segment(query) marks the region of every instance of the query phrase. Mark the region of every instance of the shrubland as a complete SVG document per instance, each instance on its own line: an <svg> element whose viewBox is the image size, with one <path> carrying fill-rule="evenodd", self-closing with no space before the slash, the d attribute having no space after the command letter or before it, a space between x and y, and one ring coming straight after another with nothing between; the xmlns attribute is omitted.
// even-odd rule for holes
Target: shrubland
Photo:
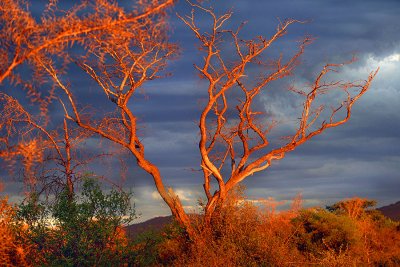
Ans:
<svg viewBox="0 0 400 267"><path fill-rule="evenodd" d="M319 208L300 208L296 200L291 210L276 212L273 207L260 207L251 202L247 201L240 195L235 195L219 211L213 222L211 227L202 228L200 217L196 239L190 242L178 235L167 239L159 244L160 261L155 264L164 264L161 256L167 253L176 257L167 264L174 266L302 266L306 265L329 266L398 266L400 262L400 238L399 223L390 220L368 205L374 202L365 199L355 198L344 200L327 209ZM358 210L357 216L351 217L348 212ZM342 207L350 207L355 210L347 210Z"/></svg>
<svg viewBox="0 0 400 267"><path fill-rule="evenodd" d="M127 266L302 266L306 265L327 266L398 266L400 262L400 223L390 220L373 208L374 202L366 199L356 198L346 199L326 208L301 208L300 199L294 199L291 209L283 211L276 211L275 206L261 201L250 201L245 198L241 189L236 189L223 206L218 208L209 225L202 214L190 214L195 234L189 237L180 225L174 222L160 229L146 231L132 238L128 238L122 226L133 218L133 209L127 200L131 195L115 191L103 192L97 183L92 180L86 180L83 185L81 194L77 194L71 203L63 192L50 204L32 198L16 207L11 206L6 199L2 199L0 228L2 241L0 252L1 261L12 265L31 266Z"/></svg>

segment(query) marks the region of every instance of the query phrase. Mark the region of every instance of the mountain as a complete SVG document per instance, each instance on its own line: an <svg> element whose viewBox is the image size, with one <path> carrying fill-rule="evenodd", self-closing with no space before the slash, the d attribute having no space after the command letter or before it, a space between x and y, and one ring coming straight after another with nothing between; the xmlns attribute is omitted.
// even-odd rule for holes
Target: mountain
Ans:
<svg viewBox="0 0 400 267"><path fill-rule="evenodd" d="M381 207L376 210L378 210L382 212L382 214L391 219L396 221L400 221L400 201L393 204L386 206Z"/></svg>
<svg viewBox="0 0 400 267"><path fill-rule="evenodd" d="M129 237L134 239L137 235L146 231L152 230L156 231L160 230L166 225L172 222L174 217L170 216L164 216L166 217L159 216L161 217L156 217L140 223L130 225L125 227L126 232Z"/></svg>

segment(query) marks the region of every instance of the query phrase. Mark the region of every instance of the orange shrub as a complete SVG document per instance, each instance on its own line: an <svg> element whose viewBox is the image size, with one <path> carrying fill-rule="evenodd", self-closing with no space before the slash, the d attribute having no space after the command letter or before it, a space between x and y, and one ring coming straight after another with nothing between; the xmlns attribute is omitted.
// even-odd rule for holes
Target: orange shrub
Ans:
<svg viewBox="0 0 400 267"><path fill-rule="evenodd" d="M18 230L17 226L14 225L13 221L13 217L15 212L14 208L9 205L7 198L0 198L0 261L3 266L29 266L26 260L26 256L32 248L27 246L20 241L17 241L16 234Z"/></svg>
<svg viewBox="0 0 400 267"><path fill-rule="evenodd" d="M202 216L193 216L192 222L197 232L196 236L190 240L183 235L181 231L169 232L160 235L160 239L154 247L155 251L150 266L305 266L309 265L324 266L400 266L400 232L398 228L398 224L387 219L374 210L359 209L361 201L346 200L346 208L355 207L347 212L330 212L321 208L301 209L296 204L291 210L282 212L274 212L274 206L267 206L262 209L244 198L240 193L229 199L215 214L210 225L205 225Z"/></svg>

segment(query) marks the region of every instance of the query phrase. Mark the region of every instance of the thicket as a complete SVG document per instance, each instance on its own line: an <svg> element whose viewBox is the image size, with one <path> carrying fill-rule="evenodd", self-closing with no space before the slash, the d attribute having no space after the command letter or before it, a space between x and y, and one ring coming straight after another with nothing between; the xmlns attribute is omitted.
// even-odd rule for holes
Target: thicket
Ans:
<svg viewBox="0 0 400 267"><path fill-rule="evenodd" d="M22 231L22 229L17 229L13 224L15 213L15 209L8 203L8 199L5 197L1 197L0 200L0 263L4 266L23 266L28 265L26 258L27 254L34 250L36 250L31 247L27 246L23 240L16 238L16 234Z"/></svg>
<svg viewBox="0 0 400 267"><path fill-rule="evenodd" d="M107 193L102 191L98 183L89 179L84 182L81 193L74 196L72 202L64 191L50 204L42 203L33 197L18 207L12 207L2 198L0 228L1 244L0 253L1 261L13 266L185 266L303 266L307 265L328 266L400 266L400 224L385 217L372 207L376 202L358 198L344 200L325 208L300 208L300 201L296 200L290 210L277 212L274 205L262 205L246 200L240 190L233 194L223 206L218 208L210 226L204 224L202 215L190 215L197 235L189 238L177 223L172 223L162 229L149 231L140 234L132 239L128 238L121 225L131 221L134 214L128 200L131 195L114 190Z"/></svg>
<svg viewBox="0 0 400 267"><path fill-rule="evenodd" d="M124 192L114 188L108 191L102 189L99 182L90 178L84 178L80 193L75 193L71 196L66 188L52 199L43 199L38 193L31 193L22 204L16 207L11 207L3 198L2 222L0 231L5 233L8 241L2 245L4 252L0 256L0 263L4 257L15 266L118 266L128 262L130 246L123 229L124 225L130 224L135 217L135 211L130 201L132 194ZM18 259L13 259L16 251L20 255Z"/></svg>
<svg viewBox="0 0 400 267"><path fill-rule="evenodd" d="M273 206L266 206L260 207L236 194L228 202L225 206L221 207L213 221L211 228L202 228L201 217L198 217L197 234L196 239L189 241L178 235L167 238L158 244L158 261L152 264L157 265L184 266L306 266L310 265L323 266L400 266L400 232L399 223L390 220L371 207L375 202L364 199L355 198L342 201L325 209L321 208L300 209L297 200L290 211L276 212Z"/></svg>

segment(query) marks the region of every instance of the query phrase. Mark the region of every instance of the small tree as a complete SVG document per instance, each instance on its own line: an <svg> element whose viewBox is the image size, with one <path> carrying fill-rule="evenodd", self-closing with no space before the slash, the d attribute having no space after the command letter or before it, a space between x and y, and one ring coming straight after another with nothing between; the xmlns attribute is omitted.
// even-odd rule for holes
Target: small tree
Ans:
<svg viewBox="0 0 400 267"><path fill-rule="evenodd" d="M25 238L41 251L43 258L37 259L35 255L27 255L32 263L61 266L82 266L117 265L128 262L127 253L129 249L128 242L121 226L131 223L135 216L135 211L130 201L132 194L113 189L108 193L104 192L97 181L86 177L83 182L81 193L70 194L68 187L57 196L52 204L47 201L42 203L36 194L32 194L19 208L17 215L17 222L28 224Z"/></svg>
<svg viewBox="0 0 400 267"><path fill-rule="evenodd" d="M176 219L190 232L191 224L180 200L171 188L167 189L164 184L164 179L158 167L147 157L144 146L139 137L138 119L129 103L143 86L147 82L161 77L168 60L172 59L177 50L176 46L168 42L168 28L164 9L172 5L174 1L139 1L130 11L120 7L116 2L98 1L94 4L84 1L66 12L59 10L55 2L51 1L42 18L41 23L37 23L27 9L22 7L22 1L6 0L0 6L0 21L5 24L1 29L2 50L1 54L4 59L1 69L0 83L7 79L14 84L21 83L22 78L16 74L22 62L32 67L35 84L48 84L45 98L30 86L26 87L32 99L41 99L42 111L51 100L58 96L66 118L82 128L92 132L128 150L143 170L150 174L158 191ZM303 106L295 132L286 137L284 144L276 148L270 146L270 133L276 123L254 108L255 101L272 82L291 75L306 47L312 40L309 36L300 41L298 51L287 59L282 56L271 62L262 57L271 45L286 34L290 25L302 22L290 19L279 23L275 33L268 38L261 36L244 41L240 36L242 26L234 30L227 28L226 23L233 14L229 13L219 16L211 9L195 3L187 2L194 8L190 16L180 17L200 42L200 49L204 54L204 63L196 68L207 82L207 100L199 118L201 167L204 175L204 191L207 198L205 217L208 224L216 208L223 204L228 195L236 185L251 175L267 169L273 162L282 159L289 152L328 129L345 123L350 119L352 107L368 89L377 72L372 72L364 82L326 81L327 75L337 72L344 65L352 62L325 65L312 83L304 89L290 88L304 98ZM73 61L88 77L96 82L105 99L115 108L113 112L98 112L95 117L87 117L76 87L66 81L67 67ZM319 102L320 96L335 91L341 92L343 97L329 111L324 103ZM209 31L203 31L194 18L198 11L211 18ZM260 72L254 75L254 68L259 68ZM215 181L217 190L211 190Z"/></svg>
<svg viewBox="0 0 400 267"><path fill-rule="evenodd" d="M366 211L368 208L372 208L376 206L376 201L374 200L363 199L361 198L356 197L349 199L341 201L340 201L331 206L327 206L327 210L340 214L344 214L353 219L357 219L363 215L365 215Z"/></svg>

